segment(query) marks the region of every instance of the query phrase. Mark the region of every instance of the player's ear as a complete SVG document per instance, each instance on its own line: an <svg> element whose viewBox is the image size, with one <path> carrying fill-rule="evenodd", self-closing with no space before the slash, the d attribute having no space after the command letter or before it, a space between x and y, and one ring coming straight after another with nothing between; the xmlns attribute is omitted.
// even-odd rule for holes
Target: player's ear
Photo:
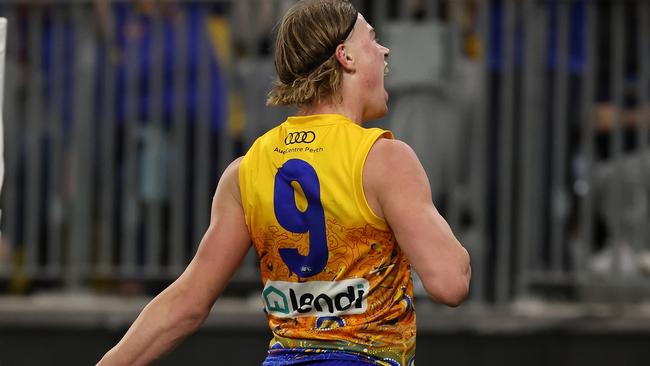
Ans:
<svg viewBox="0 0 650 366"><path fill-rule="evenodd" d="M337 60L344 70L348 72L354 72L356 68L355 67L354 59L350 53L349 50L343 42L337 46L335 53Z"/></svg>

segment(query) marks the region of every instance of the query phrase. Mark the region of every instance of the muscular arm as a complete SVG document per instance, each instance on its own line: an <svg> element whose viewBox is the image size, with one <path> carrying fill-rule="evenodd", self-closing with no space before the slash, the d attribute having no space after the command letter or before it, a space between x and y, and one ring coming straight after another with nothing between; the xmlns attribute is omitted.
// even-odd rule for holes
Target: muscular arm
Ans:
<svg viewBox="0 0 650 366"><path fill-rule="evenodd" d="M393 231L400 246L419 275L428 294L436 301L451 306L458 306L468 294L471 274L470 260L468 253L455 237L448 224L433 205L429 183L426 174L413 150L406 144L397 140L380 139L375 143L368 156L364 170L364 188L370 206L377 215L385 219Z"/></svg>
<svg viewBox="0 0 650 366"><path fill-rule="evenodd" d="M170 351L186 337L200 327L208 315L213 304L221 293L251 245L245 222L240 197L238 182L239 160L235 160L225 171L220 181L213 199L210 225L201 241L196 255L180 277L156 297L146 306L119 343L104 356L98 365L147 365Z"/></svg>

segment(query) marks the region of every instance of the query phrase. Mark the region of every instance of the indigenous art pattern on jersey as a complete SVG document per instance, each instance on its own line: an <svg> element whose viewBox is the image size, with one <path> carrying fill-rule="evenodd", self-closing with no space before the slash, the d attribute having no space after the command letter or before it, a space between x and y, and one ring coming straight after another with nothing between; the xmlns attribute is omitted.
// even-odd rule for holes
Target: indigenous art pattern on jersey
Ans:
<svg viewBox="0 0 650 366"><path fill-rule="evenodd" d="M270 352L298 352L312 358L334 357L337 351L349 352L385 365L412 365L415 348L415 317L409 264L387 224L372 212L363 193L362 174L367 155L375 141L382 137L393 138L389 132L378 129L366 129L339 115L319 115L304 117L292 117L257 140L240 164L240 187L247 225L259 258L264 287L262 300L273 335Z"/></svg>

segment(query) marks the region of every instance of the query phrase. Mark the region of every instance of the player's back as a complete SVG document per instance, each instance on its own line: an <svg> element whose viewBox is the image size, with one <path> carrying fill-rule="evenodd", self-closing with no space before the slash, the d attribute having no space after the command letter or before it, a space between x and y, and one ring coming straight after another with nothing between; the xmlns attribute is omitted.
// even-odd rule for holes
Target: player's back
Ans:
<svg viewBox="0 0 650 366"><path fill-rule="evenodd" d="M410 365L415 349L415 315L412 305L412 287L409 263L397 244L386 222L372 212L364 195L362 177L366 157L376 139L392 136L385 130L363 128L341 115L315 115L290 118L258 139L240 164L240 187L247 226L260 260L260 268L264 284L263 301L274 338L271 343L272 349L287 350L305 349L322 351L311 353L316 358L331 354L321 350L341 350L371 356L388 364Z"/></svg>

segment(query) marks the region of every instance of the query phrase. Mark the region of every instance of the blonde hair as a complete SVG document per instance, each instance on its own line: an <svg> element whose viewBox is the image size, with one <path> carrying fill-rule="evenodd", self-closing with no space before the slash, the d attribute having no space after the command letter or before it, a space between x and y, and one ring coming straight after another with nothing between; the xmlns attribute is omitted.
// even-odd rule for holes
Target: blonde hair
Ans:
<svg viewBox="0 0 650 366"><path fill-rule="evenodd" d="M334 54L337 46L348 36L357 19L357 11L348 0L304 0L292 7L285 15L279 24L275 52L275 64L278 77L274 83L267 100L267 105L287 105L300 107L324 100L331 100L339 95L343 71Z"/></svg>

